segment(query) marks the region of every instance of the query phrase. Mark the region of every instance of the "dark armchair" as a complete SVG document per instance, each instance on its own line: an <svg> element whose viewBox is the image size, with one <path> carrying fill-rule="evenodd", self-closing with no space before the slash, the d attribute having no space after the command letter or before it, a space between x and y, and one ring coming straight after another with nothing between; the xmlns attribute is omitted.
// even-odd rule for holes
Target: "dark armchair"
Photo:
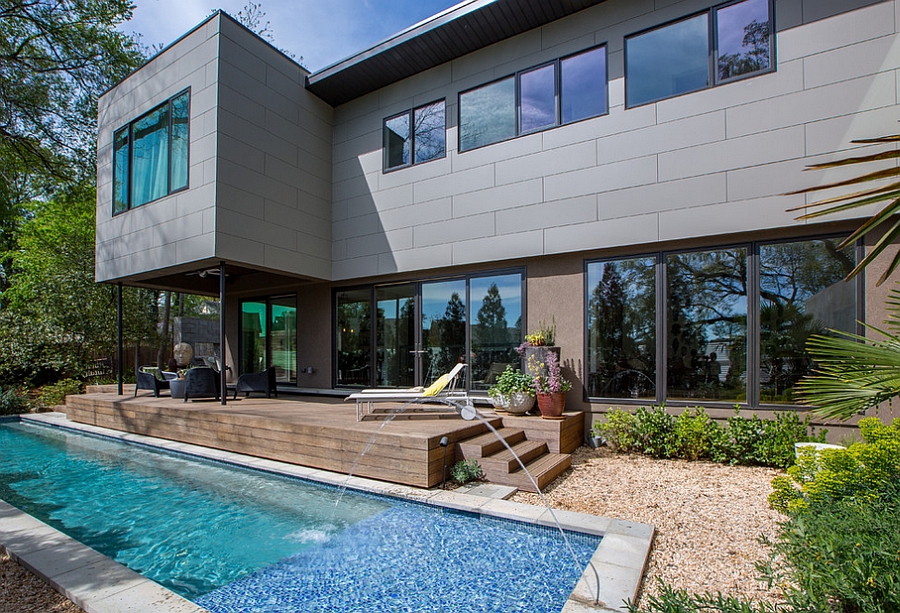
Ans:
<svg viewBox="0 0 900 613"><path fill-rule="evenodd" d="M185 382L184 401L187 402L189 398L206 397L214 396L218 401L220 398L220 388L219 373L210 368L204 367L190 368L185 375Z"/></svg>
<svg viewBox="0 0 900 613"><path fill-rule="evenodd" d="M159 368L153 367L142 367L136 370L136 375L135 398L139 389L148 390L153 391L156 398L160 397L160 390L165 389L169 389L169 382L164 377Z"/></svg>
<svg viewBox="0 0 900 613"><path fill-rule="evenodd" d="M272 394L277 398L276 374L273 366L261 372L241 374L238 378L235 389L234 396L236 400L238 392L244 392L246 397L252 392L256 392L265 393L267 398L271 398Z"/></svg>

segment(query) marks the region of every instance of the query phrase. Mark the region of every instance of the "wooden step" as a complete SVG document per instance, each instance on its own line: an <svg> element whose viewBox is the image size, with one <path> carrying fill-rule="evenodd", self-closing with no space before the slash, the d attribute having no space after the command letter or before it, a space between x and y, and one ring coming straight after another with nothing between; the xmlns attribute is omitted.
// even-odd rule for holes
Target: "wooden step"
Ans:
<svg viewBox="0 0 900 613"><path fill-rule="evenodd" d="M543 490L557 477L571 466L571 455L548 453L526 464L526 467L537 483L539 488ZM534 486L526 473L520 469L507 475L501 480L494 481L497 483L516 487L523 491L536 492Z"/></svg>
<svg viewBox="0 0 900 613"><path fill-rule="evenodd" d="M519 460L525 465L548 452L546 442L523 440L512 445L512 451L504 447L503 449L489 456L482 458L479 462L488 478L492 475L508 474L518 469L522 470Z"/></svg>
<svg viewBox="0 0 900 613"><path fill-rule="evenodd" d="M457 459L481 459L492 455L507 448L494 433L490 431L457 443ZM515 428L507 428L503 427L496 430L500 437L512 446L526 439L523 430Z"/></svg>

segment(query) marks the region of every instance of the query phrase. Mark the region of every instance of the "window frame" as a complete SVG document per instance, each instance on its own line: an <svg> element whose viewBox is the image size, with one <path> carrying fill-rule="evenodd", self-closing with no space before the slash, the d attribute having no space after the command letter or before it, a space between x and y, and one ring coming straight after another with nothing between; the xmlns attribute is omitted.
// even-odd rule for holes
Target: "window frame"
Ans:
<svg viewBox="0 0 900 613"><path fill-rule="evenodd" d="M510 73L482 84L458 92L457 97L458 120L457 151L463 153L525 136L607 115L609 114L609 69L608 44L604 42L581 50ZM506 138L467 148L462 148L462 99L464 95L509 79L512 77L515 89L514 98L514 134ZM562 94L562 62L598 49L604 49L604 72L602 76L605 98L602 112L569 121L563 122L562 106L564 102ZM553 124L526 131L522 129L522 113L521 108L522 96L521 79L522 75L553 65L554 67L554 110L555 120Z"/></svg>
<svg viewBox="0 0 900 613"><path fill-rule="evenodd" d="M589 266L593 264L643 258L654 258L656 270L656 398L651 400L593 396L589 396L589 387L584 385L583 400L590 404L644 406L649 402L674 406L695 406L698 400L667 398L668 383L667 378L668 354L667 341L668 327L666 258L671 255L717 251L739 248L746 249L747 288L746 361L746 398L740 401L720 400L703 400L702 404L710 408L731 408L735 407L782 411L787 410L807 410L802 405L761 401L761 386L760 253L763 246L827 240L841 241L847 237L847 233L824 233L805 236L779 237L707 245L695 248L618 254L614 256L585 259L583 265L583 363L586 369L590 362L589 331L590 308ZM865 271L850 281L854 284L855 304L856 334L865 335ZM852 247L857 263L865 254L865 244L860 239ZM582 375L587 379L587 369Z"/></svg>
<svg viewBox="0 0 900 613"><path fill-rule="evenodd" d="M112 216L116 216L141 207L166 197L190 189L190 134L191 112L191 87L187 87L117 129L113 131L112 146ZM166 172L166 189L164 194L139 205L133 205L132 187L134 183L134 125L149 116L165 107L167 116L166 125L167 132L166 137L167 165ZM185 163L186 167L185 185L172 189L173 171L174 166L172 153L173 139L173 130L175 123L173 108L174 101L187 94L186 110L187 114L187 142ZM124 132L126 137L125 144L127 148L126 163L127 167L124 186L125 204L123 210L117 210L116 201L117 173L119 169L116 153L116 136Z"/></svg>
<svg viewBox="0 0 900 613"><path fill-rule="evenodd" d="M446 98L440 98L411 108L384 118L382 124L382 173L387 173L427 163L432 161L446 158L447 154L446 140L447 122L447 109ZM416 112L439 103L443 103L443 116L444 146L442 155L416 162L416 140L415 117ZM387 126L388 121L406 116L409 129L409 161L403 164L388 167Z"/></svg>
<svg viewBox="0 0 900 613"><path fill-rule="evenodd" d="M719 80L718 71L718 53L719 47L718 24L718 10L742 3L748 0L729 0L672 20L646 28L623 37L625 88L625 108L630 109L697 92L711 89L718 86L770 73L776 71L775 14L774 0L766 0L769 18L769 66L764 69ZM629 102L628 71L629 62L628 40L684 22L705 14L707 15L707 59L708 69L706 86L635 103Z"/></svg>

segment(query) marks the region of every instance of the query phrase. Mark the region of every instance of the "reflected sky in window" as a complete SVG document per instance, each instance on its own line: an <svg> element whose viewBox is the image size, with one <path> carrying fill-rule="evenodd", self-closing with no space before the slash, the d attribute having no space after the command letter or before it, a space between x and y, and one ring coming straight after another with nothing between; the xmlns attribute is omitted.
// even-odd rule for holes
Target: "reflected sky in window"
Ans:
<svg viewBox="0 0 900 613"><path fill-rule="evenodd" d="M607 90L606 47L602 47L560 60L561 88L561 107L562 123L567 123L607 113Z"/></svg>
<svg viewBox="0 0 900 613"><path fill-rule="evenodd" d="M521 100L520 131L524 133L546 128L556 124L556 102L555 89L556 77L555 65L552 64L525 72L520 75L520 96Z"/></svg>

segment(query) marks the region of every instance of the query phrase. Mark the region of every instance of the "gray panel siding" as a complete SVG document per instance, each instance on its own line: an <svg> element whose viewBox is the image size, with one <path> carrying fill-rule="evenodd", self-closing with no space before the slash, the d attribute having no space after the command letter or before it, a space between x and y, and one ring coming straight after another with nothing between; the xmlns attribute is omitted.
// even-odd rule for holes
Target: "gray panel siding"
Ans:
<svg viewBox="0 0 900 613"><path fill-rule="evenodd" d="M226 17L214 16L103 96L100 101L98 160L97 280L107 281L169 268L189 269L213 259L322 279L331 279L332 109L304 89L305 70ZM188 86L191 90L189 188L112 218L112 132Z"/></svg>
<svg viewBox="0 0 900 613"><path fill-rule="evenodd" d="M203 214L215 208L215 120L217 97L218 26L216 21L208 21L99 98L98 166L96 274L97 281L106 281L179 265L186 261L201 260L215 255L214 216ZM114 131L189 86L191 93L189 189L170 195L114 217L112 213L112 136Z"/></svg>
<svg viewBox="0 0 900 613"><path fill-rule="evenodd" d="M829 2L829 18L814 12L813 3L794 0L777 3L786 22L777 34L777 72L630 109L625 109L623 36L709 6L712 2L689 0L667 2L611 0L583 12L464 57L335 109L333 208L334 221L333 270L334 280L630 245L649 249L660 242L767 229L801 227L785 209L803 203L802 197L784 197L782 193L841 176L842 171L802 174L803 167L850 148L849 140L889 133L897 118L900 47L896 24L897 2ZM461 153L457 151L457 97L460 91L600 42L609 44L609 115ZM436 98L447 98L447 158L388 173L382 173L381 130L384 117Z"/></svg>

